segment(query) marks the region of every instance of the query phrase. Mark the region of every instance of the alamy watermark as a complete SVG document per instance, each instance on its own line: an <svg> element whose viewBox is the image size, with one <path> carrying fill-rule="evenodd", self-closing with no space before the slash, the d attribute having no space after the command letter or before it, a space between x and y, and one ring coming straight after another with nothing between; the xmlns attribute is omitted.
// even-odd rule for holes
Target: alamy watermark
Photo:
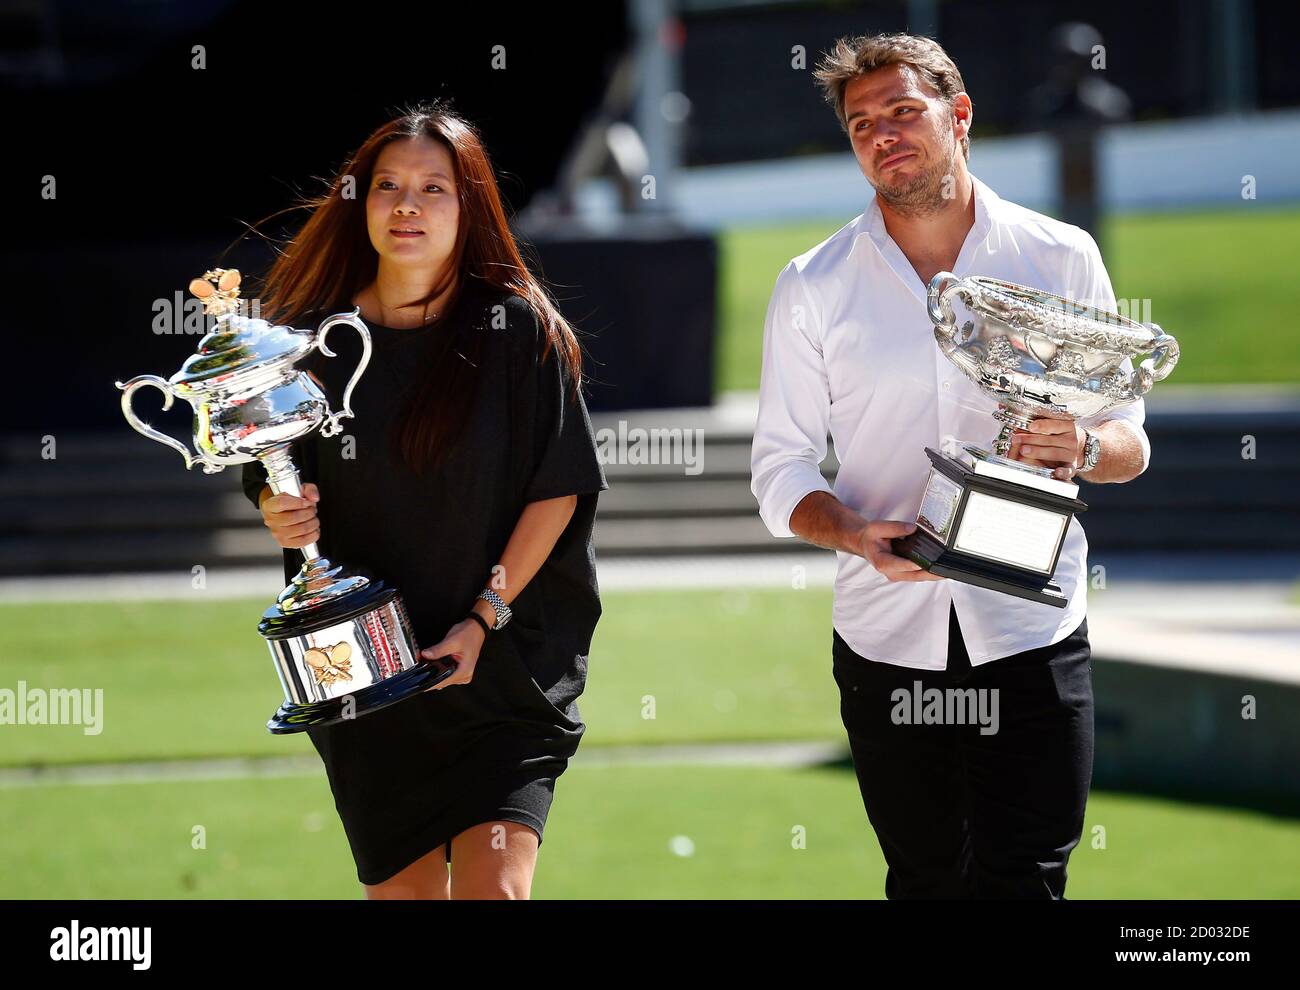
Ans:
<svg viewBox="0 0 1300 990"><path fill-rule="evenodd" d="M73 919L67 927L58 926L51 930L50 959L54 961L128 961L134 970L148 970L151 965L151 927L134 926L108 927L81 926L78 919Z"/></svg>
<svg viewBox="0 0 1300 990"><path fill-rule="evenodd" d="M683 465L685 475L699 475L703 470L704 429L629 427L627 420L619 420L617 428L604 427L596 431L595 437L600 464L655 465L663 464Z"/></svg>
<svg viewBox="0 0 1300 990"><path fill-rule="evenodd" d="M26 681L20 680L16 689L0 688L0 725L83 725L84 735L99 735L103 728L103 689L60 689L28 688Z"/></svg>
<svg viewBox="0 0 1300 990"><path fill-rule="evenodd" d="M903 725L956 724L979 724L981 736L997 734L999 722L998 688L932 688L924 689L921 681L916 680L911 688L895 688L890 697L894 704L891 714L892 723Z"/></svg>
<svg viewBox="0 0 1300 990"><path fill-rule="evenodd" d="M216 326L218 317L204 311L204 300L193 296L187 297L179 289L169 298L158 297L153 301L151 327L153 333L157 335L205 335ZM261 302L257 297L235 299L233 311L239 316L254 320L261 319Z"/></svg>

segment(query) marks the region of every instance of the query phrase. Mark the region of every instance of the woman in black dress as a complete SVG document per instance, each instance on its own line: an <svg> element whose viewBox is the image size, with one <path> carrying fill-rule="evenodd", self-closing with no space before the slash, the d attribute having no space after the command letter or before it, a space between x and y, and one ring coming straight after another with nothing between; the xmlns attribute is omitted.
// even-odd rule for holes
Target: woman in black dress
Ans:
<svg viewBox="0 0 1300 990"><path fill-rule="evenodd" d="M365 893L372 898L527 897L555 784L585 731L575 702L585 684L590 640L600 612L591 536L597 495L606 485L581 392L581 354L573 331L523 263L506 221L492 167L473 127L438 104L417 109L377 129L348 162L269 273L261 297L263 315L276 322L313 328L328 314L359 307L373 338L373 355L351 398L354 415L337 438L312 436L293 445L305 497L271 494L260 462L246 465L243 486L285 554L286 582L302 563L296 548L317 540L324 555L380 577L402 592L423 657L454 657L458 670L434 689L365 716L307 730L322 759ZM337 405L361 348L347 330L330 335L335 359L314 352L304 365Z"/></svg>

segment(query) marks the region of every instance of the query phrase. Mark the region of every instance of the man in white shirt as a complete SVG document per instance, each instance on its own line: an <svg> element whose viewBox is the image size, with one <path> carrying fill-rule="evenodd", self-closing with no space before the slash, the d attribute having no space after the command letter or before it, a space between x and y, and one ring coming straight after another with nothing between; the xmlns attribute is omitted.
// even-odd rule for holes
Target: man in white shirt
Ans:
<svg viewBox="0 0 1300 990"><path fill-rule="evenodd" d="M938 271L998 277L1114 311L1116 300L1095 242L1087 232L1004 201L966 170L973 106L955 65L935 41L905 34L841 39L816 72L875 194L864 213L788 265L777 280L766 316L758 419L752 453L752 488L769 531L838 551L833 618L833 665L864 804L888 864L887 897L1063 897L1068 856L1080 838L1093 756L1093 705L1086 623L1086 540L1078 519L1071 521L1054 579L1069 602L1061 609L943 578L890 551L890 539L912 531L929 465L924 447L952 448L954 439L992 446L995 404L938 351L926 307L927 284ZM1095 483L1128 481L1145 470L1150 456L1141 401L1092 421L1035 420L1030 431L1016 432L1010 457ZM934 689L959 691L995 724L922 713ZM833 489L820 474L829 430L840 465ZM1084 473L1083 450L1090 435L1100 442L1100 459Z"/></svg>

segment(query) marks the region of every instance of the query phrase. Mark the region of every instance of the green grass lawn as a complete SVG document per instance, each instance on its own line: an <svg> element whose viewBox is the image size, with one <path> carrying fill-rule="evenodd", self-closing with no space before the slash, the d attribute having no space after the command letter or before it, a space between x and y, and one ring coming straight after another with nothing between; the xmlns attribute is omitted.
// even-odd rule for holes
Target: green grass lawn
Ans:
<svg viewBox="0 0 1300 990"><path fill-rule="evenodd" d="M806 769L690 766L575 766L559 782L535 885L538 897L880 897L884 868L851 772L840 767ZM0 897L356 897L359 888L323 770L319 774L270 779L9 787L0 792ZM263 723L281 699L268 654L254 631L259 601L185 601L0 606L0 686L104 688L104 732L87 737L79 726L0 726L0 763L11 765L313 752L306 738L269 736ZM774 739L844 739L830 666L829 590L608 593L593 650L588 690L580 703L590 728L583 745ZM1300 822L1281 814L1094 791L1083 845L1073 857L1072 897L1300 897ZM1106 849L1091 848L1092 826L1105 827ZM206 848L192 848L195 826L203 826ZM806 849L791 846L796 827L805 829ZM654 697L656 719L642 718L647 695Z"/></svg>
<svg viewBox="0 0 1300 990"><path fill-rule="evenodd" d="M1170 383L1271 382L1300 383L1300 334L1295 321L1300 308L1300 284L1289 267L1300 241L1300 208L1266 208L1245 202L1240 208L1216 211L1112 216L1104 224L1100 244L1118 299L1151 299L1150 319L1180 339L1181 361ZM720 326L717 385L720 390L757 388L761 363L761 340L768 299L777 274L792 258L811 248L852 218L848 217L773 227L736 229L721 235Z"/></svg>
<svg viewBox="0 0 1300 990"><path fill-rule="evenodd" d="M254 628L265 604L258 601L206 601L198 597L193 601L0 606L5 648L0 654L0 685L15 689L20 678L33 688L104 688L103 732L87 737L80 726L0 726L0 765L314 752L305 737L271 737L264 725L283 698L268 652ZM841 731L836 688L830 672L830 589L696 593L657 592L603 595L605 610L594 641L588 687L579 705L590 728L585 744L781 739L837 739ZM654 719L644 718L646 696L653 697ZM669 616L674 630L670 641L662 632Z"/></svg>
<svg viewBox="0 0 1300 990"><path fill-rule="evenodd" d="M882 898L885 867L850 771L835 768L793 769L701 767L584 768L575 765L560 779L539 860L533 896L542 898ZM0 805L0 898L359 898L353 864L323 773L318 778L29 788L6 791ZM1083 842L1071 857L1070 898L1300 898L1296 825L1264 815L1094 791L1089 804ZM1090 838L1097 825L1105 827L1106 849L1093 848ZM200 827L203 848L193 848Z"/></svg>

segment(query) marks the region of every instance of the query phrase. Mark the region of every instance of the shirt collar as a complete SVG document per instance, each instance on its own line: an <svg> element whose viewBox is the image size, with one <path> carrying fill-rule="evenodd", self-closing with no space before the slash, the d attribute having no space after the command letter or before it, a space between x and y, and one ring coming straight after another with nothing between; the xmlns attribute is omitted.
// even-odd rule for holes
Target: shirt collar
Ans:
<svg viewBox="0 0 1300 990"><path fill-rule="evenodd" d="M975 218L971 233L977 242L982 241L991 232L993 221L999 213L1001 200L993 190L972 174L971 178L975 203ZM866 209L863 213L859 233L867 233L879 249L884 243L889 237L877 197L873 194Z"/></svg>

